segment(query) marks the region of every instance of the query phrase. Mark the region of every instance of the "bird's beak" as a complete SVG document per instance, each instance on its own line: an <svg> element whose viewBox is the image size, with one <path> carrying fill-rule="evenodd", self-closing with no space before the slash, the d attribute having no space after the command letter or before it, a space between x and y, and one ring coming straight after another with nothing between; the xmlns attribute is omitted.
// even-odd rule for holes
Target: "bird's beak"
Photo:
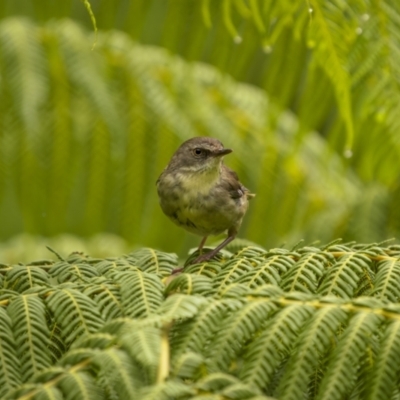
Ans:
<svg viewBox="0 0 400 400"><path fill-rule="evenodd" d="M213 151L213 156L218 157L220 157L228 154L232 152L234 150L230 149L220 149L222 150L217 150Z"/></svg>

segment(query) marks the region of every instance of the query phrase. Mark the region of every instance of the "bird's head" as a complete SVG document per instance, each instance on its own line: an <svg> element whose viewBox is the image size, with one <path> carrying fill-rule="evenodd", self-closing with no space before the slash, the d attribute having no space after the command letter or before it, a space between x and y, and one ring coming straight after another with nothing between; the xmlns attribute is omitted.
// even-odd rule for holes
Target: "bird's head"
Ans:
<svg viewBox="0 0 400 400"><path fill-rule="evenodd" d="M181 145L172 157L169 168L174 169L178 169L183 172L183 171L198 172L210 170L218 168L222 162L223 157L233 151L230 149L224 148L223 144L217 139L206 137L195 137L188 140Z"/></svg>

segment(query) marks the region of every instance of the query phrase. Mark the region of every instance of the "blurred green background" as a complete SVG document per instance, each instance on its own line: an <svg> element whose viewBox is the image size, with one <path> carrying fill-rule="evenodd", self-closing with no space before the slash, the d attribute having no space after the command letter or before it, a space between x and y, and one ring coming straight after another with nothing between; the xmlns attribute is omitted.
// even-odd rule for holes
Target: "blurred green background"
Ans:
<svg viewBox="0 0 400 400"><path fill-rule="evenodd" d="M225 162L239 173L242 182L256 194L239 235L267 247L295 244L298 240L327 242L336 238L371 243L400 235L400 3L396 0L368 1L310 0L306 1L238 0L90 0L98 29L96 34L88 11L80 0L1 0L0 5L0 262L38 255L34 249L47 243L64 250L92 250L93 255L117 254L137 246L149 246L183 255L200 240L174 226L160 211L155 188L156 179L179 144L190 137L204 135L215 137L234 150Z"/></svg>

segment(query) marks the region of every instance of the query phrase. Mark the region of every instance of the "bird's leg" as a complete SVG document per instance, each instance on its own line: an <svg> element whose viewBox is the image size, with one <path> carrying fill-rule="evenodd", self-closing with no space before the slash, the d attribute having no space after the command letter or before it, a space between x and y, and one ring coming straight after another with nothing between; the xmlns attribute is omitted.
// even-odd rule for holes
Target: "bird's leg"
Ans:
<svg viewBox="0 0 400 400"><path fill-rule="evenodd" d="M201 241L198 247L198 250L200 254L201 252L208 237L209 236L205 236ZM183 267L181 268L177 268L172 271L172 275L179 273L183 271Z"/></svg>
<svg viewBox="0 0 400 400"><path fill-rule="evenodd" d="M204 236L198 247L198 250L200 254L206 241L208 237L209 236L205 236L205 238Z"/></svg>
<svg viewBox="0 0 400 400"><path fill-rule="evenodd" d="M228 244L236 237L237 231L235 230L229 230L228 233L228 237L220 244L214 249L211 251L207 253L201 255L191 262L191 264L195 264L207 261L212 258L223 248Z"/></svg>

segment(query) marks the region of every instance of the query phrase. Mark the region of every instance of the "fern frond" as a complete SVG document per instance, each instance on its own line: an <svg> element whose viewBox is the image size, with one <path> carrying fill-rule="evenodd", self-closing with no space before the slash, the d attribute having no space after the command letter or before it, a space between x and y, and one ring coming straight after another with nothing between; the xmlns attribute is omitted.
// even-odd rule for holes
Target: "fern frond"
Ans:
<svg viewBox="0 0 400 400"><path fill-rule="evenodd" d="M57 278L59 283L70 282L78 282L85 281L88 279L99 276L99 274L96 268L86 263L72 263L61 261L55 264L54 264L52 268L48 271L51 276Z"/></svg>
<svg viewBox="0 0 400 400"><path fill-rule="evenodd" d="M200 369L205 368L205 358L201 355L197 353L189 351L184 351L186 352L180 354L180 356L175 359L173 363L171 374L173 377L177 377L183 379L193 379L197 377L200 373Z"/></svg>
<svg viewBox="0 0 400 400"><path fill-rule="evenodd" d="M344 32L339 29L341 27L337 20L343 16L342 11L339 6L327 4L326 6L317 1L312 1L313 17L310 24L309 35L309 43L315 50L315 56L317 61L323 69L332 82L338 82L335 86L335 93L340 113L344 121L347 136L344 150L351 149L353 144L354 136L354 126L350 87L351 83L349 75L345 67L345 61L346 51L343 47L343 41L337 42L337 37ZM329 17L325 16L323 12L328 10ZM349 35L351 30L347 29ZM352 36L356 35L354 30Z"/></svg>
<svg viewBox="0 0 400 400"><path fill-rule="evenodd" d="M149 248L142 248L133 252L128 255L128 260L138 266L142 271L150 273L154 273L158 274L162 276L166 276L170 275L172 271L178 264L178 258L176 254L171 253L167 253L159 251Z"/></svg>
<svg viewBox="0 0 400 400"><path fill-rule="evenodd" d="M0 308L0 397L3 397L7 392L21 384L20 363L17 353L17 349L15 340L13 336L12 325L11 319L3 308Z"/></svg>
<svg viewBox="0 0 400 400"><path fill-rule="evenodd" d="M280 382L278 393L281 398L287 400L294 400L298 399L300 393L306 393L307 385L311 378L312 374L318 367L320 360L328 350L330 346L335 340L336 333L340 326L346 322L347 317L347 313L339 308L329 308L327 307L315 312L303 329L296 343L296 349L293 353L286 367Z"/></svg>
<svg viewBox="0 0 400 400"><path fill-rule="evenodd" d="M22 120L24 128L29 134L28 141L36 144L34 134L39 134L40 120L40 108L44 105L48 91L48 80L46 68L44 49L39 45L37 33L33 35L32 31L33 25L30 21L15 18L8 20L0 26L0 40L3 56L3 60L8 60L4 63L4 67L10 72L9 76L11 77L9 83L12 89L10 93L13 97L13 102L20 104L19 109L19 117Z"/></svg>
<svg viewBox="0 0 400 400"><path fill-rule="evenodd" d="M67 347L75 340L84 333L92 333L97 331L104 323L99 310L95 302L86 295L72 288L63 288L53 292L47 299L46 302L54 317L57 324L61 329L61 335Z"/></svg>
<svg viewBox="0 0 400 400"><path fill-rule="evenodd" d="M374 332L382 321L382 317L369 313L360 312L352 318L349 324L345 330L338 345L334 350L328 365L326 373L323 378L316 399L324 399L328 398L333 400L342 398L343 394L348 392L355 385L357 374L357 365L360 358L372 339L372 332Z"/></svg>
<svg viewBox="0 0 400 400"><path fill-rule="evenodd" d="M42 300L36 296L32 295L20 295L12 300L7 310L12 322L13 333L17 349L17 354L20 361L20 371L23 381L27 381L35 374L51 365L51 359L49 351L50 333L47 325L46 316L46 307Z"/></svg>
<svg viewBox="0 0 400 400"><path fill-rule="evenodd" d="M362 252L349 252L348 254L344 254L338 261L327 270L317 291L320 295L328 295L332 294L344 298L349 298L353 297L354 292L357 287L364 270L370 270L371 260L365 256Z"/></svg>
<svg viewBox="0 0 400 400"><path fill-rule="evenodd" d="M310 252L302 255L300 259L295 262L297 263L283 275L279 286L285 291L299 291L307 293L316 293L316 292L320 279L324 274L327 263L334 263L334 258L327 252Z"/></svg>
<svg viewBox="0 0 400 400"><path fill-rule="evenodd" d="M188 352L193 352L198 354L202 354L204 350L211 342L216 333L220 328L220 324L231 310L232 311L240 307L241 303L237 301L216 300L211 302L206 302L199 307L195 317L184 321L179 321L172 327L171 334L172 363L175 369L175 360L178 359Z"/></svg>
<svg viewBox="0 0 400 400"><path fill-rule="evenodd" d="M43 386L39 386L35 392L35 396L34 398L38 400L62 400L65 398L62 393L61 390L55 387L49 387L45 386L41 385Z"/></svg>
<svg viewBox="0 0 400 400"><path fill-rule="evenodd" d="M49 275L42 268L35 266L27 265L22 266L14 266L6 275L4 281L4 288L8 288L17 292L22 293L29 288L36 286L42 286L49 282Z"/></svg>
<svg viewBox="0 0 400 400"><path fill-rule="evenodd" d="M135 271L129 271L116 273L114 276L114 280L120 285L120 291L122 304L124 311L124 315L136 318L143 318L148 316L160 306L163 300L162 292L163 290L163 286L160 279L157 275L143 272L138 269Z"/></svg>
<svg viewBox="0 0 400 400"><path fill-rule="evenodd" d="M190 253L189 257L186 260L184 266L185 268L197 264L192 264L195 259L200 255L203 253L209 252L213 250L213 248L207 246L202 249L202 252L200 252L196 249ZM213 261L217 261L220 263L228 260L232 257L231 253L224 249L221 250L221 251L217 253L215 257L213 257ZM200 263L200 265L204 265L206 263L202 262L204 263Z"/></svg>
<svg viewBox="0 0 400 400"><path fill-rule="evenodd" d="M105 321L113 319L122 316L124 311L123 309L119 287L112 282L113 281L104 280L103 281L95 282L92 284L87 285L83 292L85 294L89 297L94 300L98 307L101 313L102 317Z"/></svg>
<svg viewBox="0 0 400 400"><path fill-rule="evenodd" d="M214 398L211 394L219 394L217 398L240 399L249 399L267 400L272 398L261 395L260 391L256 388L240 381L236 377L220 372L214 373L198 381L195 385L196 389L201 393L207 393L204 398ZM200 400L203 398L201 394L193 398Z"/></svg>
<svg viewBox="0 0 400 400"><path fill-rule="evenodd" d="M142 378L142 386L146 383L150 384L156 381L157 369L160 361L160 357L162 349L161 342L162 339L160 329L152 326L147 326L141 327L139 326L135 329L125 329L121 331L120 343L130 356L132 360L134 360L140 365Z"/></svg>
<svg viewBox="0 0 400 400"><path fill-rule="evenodd" d="M213 278L213 284L216 290L221 290L230 283L235 281L244 274L253 270L253 266L247 259L243 258L236 258L226 262L222 265L220 270L218 274Z"/></svg>
<svg viewBox="0 0 400 400"><path fill-rule="evenodd" d="M197 294L205 296L211 295L213 292L212 279L206 276L200 275L194 275L189 273L181 274L172 280L168 285L165 290L165 296L178 292L186 294Z"/></svg>
<svg viewBox="0 0 400 400"><path fill-rule="evenodd" d="M381 400L392 398L394 393L398 392L398 386L396 389L396 381L400 368L400 320L394 320L389 323L381 340L381 344L379 353L376 358L376 369L371 370L369 376L366 377L366 384L367 388L366 393L366 398L370 400L374 399Z"/></svg>
<svg viewBox="0 0 400 400"><path fill-rule="evenodd" d="M156 311L156 314L161 317L164 322L170 322L176 319L185 319L190 318L197 314L199 308L209 302L206 298L198 296L192 296L180 294L174 294L166 299Z"/></svg>
<svg viewBox="0 0 400 400"><path fill-rule="evenodd" d="M208 262L206 262L198 264L187 265L184 269L185 273L191 274L191 275L195 274L207 276L207 277L212 278L219 273L221 268L219 262L215 260L211 260Z"/></svg>
<svg viewBox="0 0 400 400"><path fill-rule="evenodd" d="M50 341L48 346L51 356L53 363L57 362L66 352L66 345L62 337L60 328L52 318L49 325L50 335Z"/></svg>
<svg viewBox="0 0 400 400"><path fill-rule="evenodd" d="M276 369L279 365L285 355L289 355L292 351L294 347L294 342L303 324L311 315L313 310L310 306L292 305L281 310L277 313L264 325L263 330L254 340L250 345L244 357L244 362L240 372L240 376L244 381L261 389L265 389L270 384Z"/></svg>
<svg viewBox="0 0 400 400"><path fill-rule="evenodd" d="M110 348L105 351L101 352L95 357L93 359L93 364L96 365L99 370L99 380L102 387L108 388L108 391L115 394L114 398L125 399L134 399L138 394L138 388L142 385L138 377L139 376L137 366L133 364L132 359L128 356L126 352L114 348Z"/></svg>
<svg viewBox="0 0 400 400"><path fill-rule="evenodd" d="M264 260L256 258L257 264L252 270L239 277L235 282L242 283L251 288L255 288L267 284L271 284L279 286L281 279L281 275L285 274L287 270L291 268L295 263L293 259L289 257L281 255L273 255Z"/></svg>
<svg viewBox="0 0 400 400"><path fill-rule="evenodd" d="M137 266L127 260L128 259L119 258L117 259L110 259L104 260L95 265L97 270L98 270L99 274L107 277L112 278L116 272L126 271L128 270L135 271L137 270Z"/></svg>
<svg viewBox="0 0 400 400"><path fill-rule="evenodd" d="M108 333L100 332L95 332L97 333L83 335L71 346L71 350L83 348L84 349L99 349L103 350L108 348L114 345L117 341L116 336Z"/></svg>
<svg viewBox="0 0 400 400"><path fill-rule="evenodd" d="M255 300L244 305L221 322L218 337L206 348L206 353L211 370L228 372L232 368L231 364L238 356L248 340L260 329L264 322L276 309L276 305L271 302L267 302L263 300Z"/></svg>
<svg viewBox="0 0 400 400"><path fill-rule="evenodd" d="M392 258L394 259L380 261L377 265L377 271L374 282L374 288L371 294L378 298L383 299L387 299L392 302L399 302L400 296L400 262L396 258Z"/></svg>
<svg viewBox="0 0 400 400"><path fill-rule="evenodd" d="M100 400L104 398L101 388L97 385L92 377L89 373L82 371L73 371L71 368L66 375L61 378L58 384L59 389L63 394L63 398L66 400L80 399L85 400Z"/></svg>
<svg viewBox="0 0 400 400"><path fill-rule="evenodd" d="M159 383L155 385L141 389L138 397L142 400L159 400L182 399L193 399L192 395L196 392L194 389L180 381L170 380L163 383Z"/></svg>
<svg viewBox="0 0 400 400"><path fill-rule="evenodd" d="M225 247L228 251L232 252L234 257L244 257L252 259L257 256L263 255L267 253L267 251L257 244L245 239L235 239Z"/></svg>

